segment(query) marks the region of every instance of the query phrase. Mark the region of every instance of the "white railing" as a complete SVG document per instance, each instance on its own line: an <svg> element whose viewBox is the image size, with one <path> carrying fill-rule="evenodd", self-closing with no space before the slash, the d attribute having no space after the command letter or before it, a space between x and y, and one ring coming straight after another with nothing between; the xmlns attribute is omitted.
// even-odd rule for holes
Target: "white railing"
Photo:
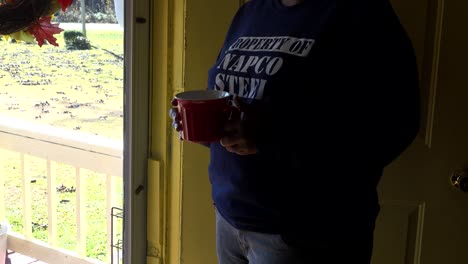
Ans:
<svg viewBox="0 0 468 264"><path fill-rule="evenodd" d="M11 118L0 116L0 148L20 154L22 169L23 230L22 234L12 233L8 235L8 248L14 251L51 264L78 263L104 263L86 257L86 242L87 228L85 204L86 199L85 180L81 172L83 168L106 176L106 189L101 191L106 192L107 210L106 214L107 236L107 264L111 257L112 226L111 211L116 198L116 180L122 181L122 167L123 143L119 141L40 124L33 123ZM58 225L56 212L58 201L56 189L56 163L61 163L73 166L75 170L76 190L76 241L77 245L75 252L60 249L57 243L57 235ZM32 209L31 172L28 166L28 160L30 156L39 158L46 162L47 169L48 237L48 242L44 243L33 238L32 231ZM4 181L6 175L0 175L0 219L5 219Z"/></svg>

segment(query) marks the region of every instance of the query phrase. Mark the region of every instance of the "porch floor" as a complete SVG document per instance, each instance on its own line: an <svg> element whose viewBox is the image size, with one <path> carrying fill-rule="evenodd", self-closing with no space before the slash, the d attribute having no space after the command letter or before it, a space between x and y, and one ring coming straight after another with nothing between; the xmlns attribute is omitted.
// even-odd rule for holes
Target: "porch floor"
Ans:
<svg viewBox="0 0 468 264"><path fill-rule="evenodd" d="M7 258L5 264L48 264L45 262L43 262L32 258L10 250L8 250L7 254Z"/></svg>

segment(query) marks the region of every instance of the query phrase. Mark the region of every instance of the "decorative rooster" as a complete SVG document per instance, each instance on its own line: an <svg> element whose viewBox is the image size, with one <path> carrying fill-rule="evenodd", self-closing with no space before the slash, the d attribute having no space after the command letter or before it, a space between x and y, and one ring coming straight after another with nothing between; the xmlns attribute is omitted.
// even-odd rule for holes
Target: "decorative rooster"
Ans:
<svg viewBox="0 0 468 264"><path fill-rule="evenodd" d="M72 4L73 0L5 0L0 2L0 35L13 38L17 40L30 42L35 40L41 48L45 42L58 47L57 39L53 36L60 33L64 30L59 27L59 23L50 23L54 13L61 11L65 12L68 7Z"/></svg>

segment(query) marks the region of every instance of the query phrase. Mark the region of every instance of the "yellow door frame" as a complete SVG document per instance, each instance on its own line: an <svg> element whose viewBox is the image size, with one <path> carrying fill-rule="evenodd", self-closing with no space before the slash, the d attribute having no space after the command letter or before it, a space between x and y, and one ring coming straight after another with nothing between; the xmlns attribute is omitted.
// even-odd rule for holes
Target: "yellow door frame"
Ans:
<svg viewBox="0 0 468 264"><path fill-rule="evenodd" d="M150 156L148 164L147 264L178 264L182 263L199 264L217 264L215 248L214 215L211 199L211 192L207 174L208 158L208 148L191 143L181 142L171 126L171 121L167 113L171 106L170 102L175 93L185 90L205 89L208 70L215 61L232 17L243 0L154 0L151 7L150 82L151 86L150 99L150 127Z"/></svg>

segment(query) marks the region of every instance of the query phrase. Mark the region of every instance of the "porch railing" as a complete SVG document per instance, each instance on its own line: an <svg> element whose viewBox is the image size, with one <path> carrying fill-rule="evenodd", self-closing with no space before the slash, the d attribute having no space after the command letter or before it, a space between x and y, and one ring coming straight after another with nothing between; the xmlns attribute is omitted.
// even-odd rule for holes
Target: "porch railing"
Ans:
<svg viewBox="0 0 468 264"><path fill-rule="evenodd" d="M85 134L41 124L37 124L7 117L0 117L0 148L20 154L22 169L23 230L21 234L15 233L9 233L8 240L8 248L14 251L51 264L78 263L105 263L100 261L86 257L86 237L88 224L86 220L86 193L85 182L86 178L82 176L83 168L106 176L106 195L107 257L106 263L110 262L112 251L111 243L113 239L111 211L115 206L116 192L116 180L122 181L122 163L123 145L121 141ZM56 177L56 163L61 163L73 166L75 172L76 190L76 251L60 249L57 242L57 231L59 225L56 212L58 203ZM46 162L48 222L47 228L48 232L48 242L42 242L33 238L32 229L32 204L31 173L26 162L29 156L37 157ZM0 219L5 219L4 179L6 175L0 175Z"/></svg>

